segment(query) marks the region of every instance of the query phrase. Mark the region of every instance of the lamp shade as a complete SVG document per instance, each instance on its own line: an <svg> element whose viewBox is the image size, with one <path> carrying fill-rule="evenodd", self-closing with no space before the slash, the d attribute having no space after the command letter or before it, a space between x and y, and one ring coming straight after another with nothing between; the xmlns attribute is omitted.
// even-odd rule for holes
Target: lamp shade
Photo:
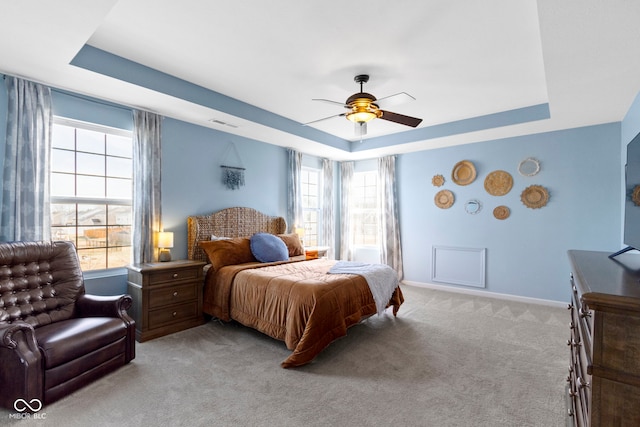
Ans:
<svg viewBox="0 0 640 427"><path fill-rule="evenodd" d="M158 235L158 240L157 244L158 248L172 248L173 246L173 232L159 232Z"/></svg>

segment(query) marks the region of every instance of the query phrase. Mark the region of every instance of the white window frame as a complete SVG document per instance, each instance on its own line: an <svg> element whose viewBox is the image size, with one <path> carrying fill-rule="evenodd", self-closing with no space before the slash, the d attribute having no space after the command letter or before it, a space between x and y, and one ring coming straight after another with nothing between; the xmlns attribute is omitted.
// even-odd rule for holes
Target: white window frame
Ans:
<svg viewBox="0 0 640 427"><path fill-rule="evenodd" d="M350 197L351 233L353 240L354 247L367 248L378 248L380 243L380 234L381 222L379 208L379 193L378 188L379 184L377 171L368 171L354 172ZM374 222L368 225L363 225L360 219L368 214L374 218ZM364 178L365 184L361 189L357 189L356 184L360 177ZM368 201L368 206L363 206L365 201ZM367 234L368 229L374 231ZM369 185L373 179L374 185Z"/></svg>
<svg viewBox="0 0 640 427"><path fill-rule="evenodd" d="M128 206L132 209L132 198L127 199L100 197L56 196L50 195L50 204L103 205L107 205L107 213L110 206ZM62 117L58 116L54 116L53 121L54 125L60 125L117 136L133 139L133 132L126 130ZM93 249L104 250L107 268L101 268L93 269L82 266L83 271L88 271L93 273L102 271L104 272L124 268L131 260L122 265L110 266L108 262L110 249L119 248L127 248L131 254L132 243L129 236L129 242L124 244L120 241L116 244L111 244L106 237L104 245ZM82 256L89 248L78 245L78 230L81 225L76 222L74 224L66 225L54 224L52 217L51 226L51 231L52 239L56 239L57 231L66 228L76 228L75 239L69 239L77 245L78 254L83 265ZM130 231L130 237L133 233L133 216L131 212L129 216L131 220L129 224L122 224L129 227ZM78 153L77 147L74 147L74 152ZM106 229L110 226L107 219ZM109 176L105 170L105 177ZM131 181L133 181L133 172L131 176ZM133 150L130 158L133 159ZM119 224L111 224L116 227ZM50 174L56 173L52 170ZM76 215L78 211L76 207Z"/></svg>
<svg viewBox="0 0 640 427"><path fill-rule="evenodd" d="M303 219L306 218L308 213L315 213L317 219L316 226L316 237L314 240L310 231L314 227L306 221L304 224L305 233L304 244L306 246L315 246L323 244L322 238L323 236L322 229L323 225L322 223L323 217L322 213L323 189L323 177L321 169L304 166L302 167L301 184L303 204ZM314 174L317 178L316 194L309 194L309 186L304 178L305 174ZM316 207L310 207L305 203L308 197L317 197L317 202Z"/></svg>

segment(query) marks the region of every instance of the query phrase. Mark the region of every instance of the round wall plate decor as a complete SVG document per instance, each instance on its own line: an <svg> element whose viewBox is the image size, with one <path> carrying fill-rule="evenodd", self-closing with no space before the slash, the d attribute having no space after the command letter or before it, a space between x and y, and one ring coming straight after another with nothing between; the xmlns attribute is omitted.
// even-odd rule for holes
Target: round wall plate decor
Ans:
<svg viewBox="0 0 640 427"><path fill-rule="evenodd" d="M469 214L478 214L482 208L482 205L480 201L476 199L472 199L468 201L467 201L465 205L465 211Z"/></svg>
<svg viewBox="0 0 640 427"><path fill-rule="evenodd" d="M453 193L449 190L441 190L436 194L434 199L436 206L442 209L447 209L453 205L454 201L454 197Z"/></svg>
<svg viewBox="0 0 640 427"><path fill-rule="evenodd" d="M484 181L484 185L485 189L490 195L497 196L502 196L508 193L511 189L513 185L513 180L512 176L508 172L501 170L497 170L488 174Z"/></svg>
<svg viewBox="0 0 640 427"><path fill-rule="evenodd" d="M476 170L474 164L470 161L464 160L457 163L454 167L452 171L452 180L457 184L462 186L471 184L475 180L476 176Z"/></svg>
<svg viewBox="0 0 640 427"><path fill-rule="evenodd" d="M535 209L543 207L547 204L549 197L548 191L545 187L538 185L533 185L526 188L521 194L521 200L524 205L530 208Z"/></svg>
<svg viewBox="0 0 640 427"><path fill-rule="evenodd" d="M510 209L506 206L501 205L494 208L493 213L494 217L500 220L504 220L510 216Z"/></svg>
<svg viewBox="0 0 640 427"><path fill-rule="evenodd" d="M440 174L436 175L434 175L432 179L432 183L434 186L439 187L443 185L445 181L445 178Z"/></svg>
<svg viewBox="0 0 640 427"><path fill-rule="evenodd" d="M518 168L518 172L523 176L534 176L539 172L540 168L540 164L538 160L534 158L530 157L525 159L520 162Z"/></svg>
<svg viewBox="0 0 640 427"><path fill-rule="evenodd" d="M636 185L633 190L632 195L632 200L636 206L640 206L640 185Z"/></svg>

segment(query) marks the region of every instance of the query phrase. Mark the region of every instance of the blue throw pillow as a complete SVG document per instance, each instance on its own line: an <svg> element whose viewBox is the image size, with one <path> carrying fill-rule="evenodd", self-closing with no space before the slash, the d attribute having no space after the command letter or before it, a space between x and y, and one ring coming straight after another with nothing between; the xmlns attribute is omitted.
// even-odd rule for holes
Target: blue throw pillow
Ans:
<svg viewBox="0 0 640 427"><path fill-rule="evenodd" d="M253 255L259 262L267 262L284 261L289 259L289 251L284 241L275 235L267 233L255 233L250 239L250 247Z"/></svg>

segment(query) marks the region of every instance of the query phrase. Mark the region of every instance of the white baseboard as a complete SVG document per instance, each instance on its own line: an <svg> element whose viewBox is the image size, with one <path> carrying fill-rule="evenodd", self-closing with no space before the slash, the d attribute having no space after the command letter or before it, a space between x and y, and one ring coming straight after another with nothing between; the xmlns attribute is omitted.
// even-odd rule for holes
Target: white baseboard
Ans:
<svg viewBox="0 0 640 427"><path fill-rule="evenodd" d="M437 284L403 280L402 284L418 287L433 289L448 292L457 293L494 298L514 301L526 303L557 307L563 308L567 307L567 302L564 302L549 300L519 296L492 292L483 290L473 289L469 289Z"/></svg>

